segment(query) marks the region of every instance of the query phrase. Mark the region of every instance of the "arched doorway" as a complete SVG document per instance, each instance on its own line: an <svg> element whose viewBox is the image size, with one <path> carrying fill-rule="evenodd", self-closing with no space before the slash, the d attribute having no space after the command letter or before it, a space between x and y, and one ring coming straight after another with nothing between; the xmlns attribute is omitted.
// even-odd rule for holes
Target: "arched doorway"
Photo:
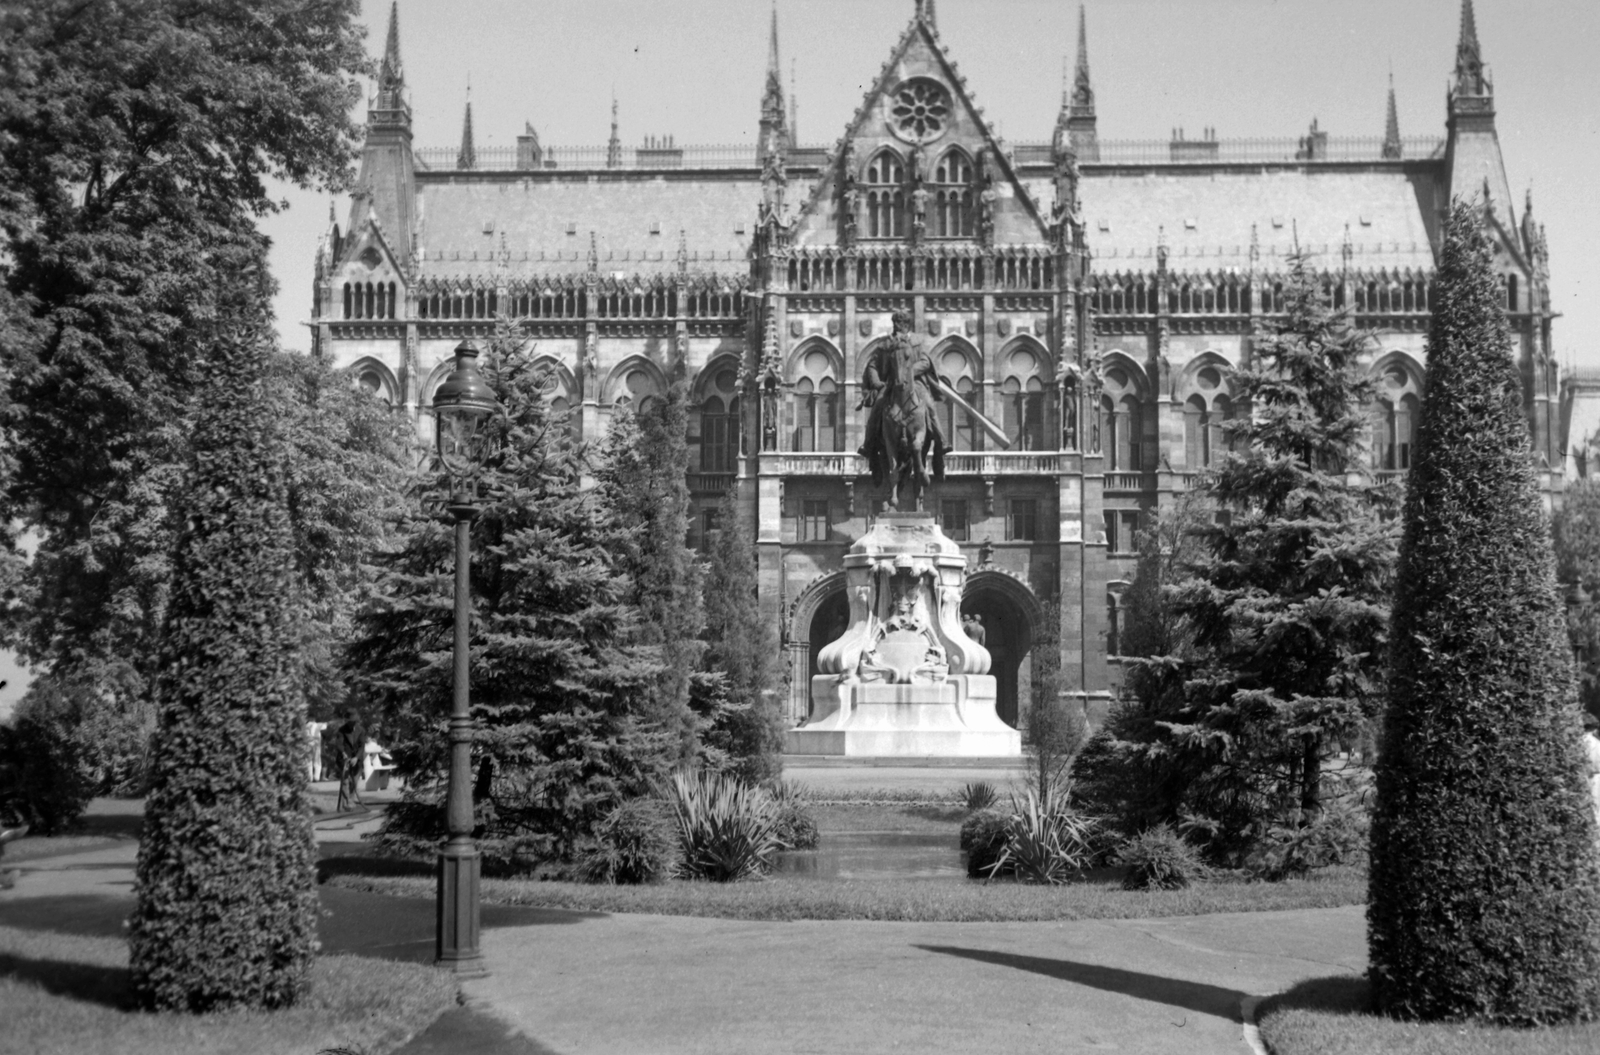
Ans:
<svg viewBox="0 0 1600 1055"><path fill-rule="evenodd" d="M976 572L968 577L963 593L962 611L979 617L984 627L984 643L991 655L991 674L996 678L997 712L1000 718L1014 727L1018 727L1022 708L1031 697L1031 652L1041 618L1041 611L1037 600L1025 584L1001 571Z"/></svg>
<svg viewBox="0 0 1600 1055"><path fill-rule="evenodd" d="M817 604L808 629L808 658L807 679L805 685L807 704L806 712L808 718L810 713L810 679L820 674L818 660L821 652L826 646L839 638L849 626L849 609L847 595L840 582L840 588L827 593Z"/></svg>

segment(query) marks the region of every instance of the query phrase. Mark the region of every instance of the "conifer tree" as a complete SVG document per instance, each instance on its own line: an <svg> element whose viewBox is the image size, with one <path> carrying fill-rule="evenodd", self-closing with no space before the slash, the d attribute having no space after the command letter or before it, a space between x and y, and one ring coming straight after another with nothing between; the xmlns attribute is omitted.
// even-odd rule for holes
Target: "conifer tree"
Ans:
<svg viewBox="0 0 1600 1055"><path fill-rule="evenodd" d="M693 760L700 748L699 731L706 723L690 703L695 695L717 708L718 688L703 683L697 692L695 675L703 669L705 613L702 597L702 570L696 553L687 544L689 510L686 388L681 380L674 380L664 397L647 399L636 409L619 413L612 422L597 475L601 500L615 519L619 534L621 567L630 582L629 600L640 610L641 641L660 648L663 666L655 680L650 715L660 729L678 739L678 761Z"/></svg>
<svg viewBox="0 0 1600 1055"><path fill-rule="evenodd" d="M471 664L476 816L481 847L489 858L568 857L610 809L661 776L668 745L644 728L651 692L661 673L660 648L640 643L639 610L626 598L628 583L619 566L625 539L593 492L581 489L586 464L564 417L551 416L544 375L508 321L500 321L484 369L508 414L480 479L482 510L473 527ZM453 536L442 510L450 485L431 462L418 480L412 505L397 527L395 547L375 560L375 583L345 659L354 695L378 713L397 743L396 763L409 780L404 800L389 810L382 839L391 847L429 853L446 834L442 778L448 767L446 724L452 698Z"/></svg>
<svg viewBox="0 0 1600 1055"><path fill-rule="evenodd" d="M706 670L723 674L730 705L723 738L736 773L752 782L777 776L781 771L783 724L776 691L778 676L778 649L773 628L759 613L754 546L741 520L736 488L730 488L719 503L718 527L712 536L704 586L706 618Z"/></svg>
<svg viewBox="0 0 1600 1055"><path fill-rule="evenodd" d="M1480 211L1458 202L1449 216L1434 287L1425 398L1405 503L1389 671L1389 699L1377 768L1377 804L1372 830L1368 923L1371 984L1378 1009L1398 1017L1477 1018L1534 1025L1600 1014L1600 861L1580 750L1580 730L1548 532L1532 466L1522 390Z"/></svg>
<svg viewBox="0 0 1600 1055"><path fill-rule="evenodd" d="M134 989L148 1007L188 1011L291 1005L304 991L315 945L316 913L310 809L305 790L304 704L299 646L302 609L287 503L287 445L265 389L265 317L231 326L217 338L208 386L193 438L195 461L184 505L188 526L177 547L157 684L160 721L137 869L137 903L129 931Z"/></svg>
<svg viewBox="0 0 1600 1055"><path fill-rule="evenodd" d="M1188 655L1150 661L1181 677L1181 691L1161 694L1163 711L1149 727L1165 760L1186 778L1180 810L1216 860L1240 864L1270 829L1315 824L1322 810L1323 762L1337 745L1375 715L1382 692L1382 663L1394 553L1394 530L1378 516L1379 498L1346 476L1358 461L1372 384L1361 361L1371 341L1329 308L1308 258L1299 252L1290 259L1285 315L1266 324L1254 339L1254 363L1235 372L1237 391L1250 413L1224 426L1234 453L1226 457L1204 493L1222 516L1199 532L1205 552L1189 579L1170 588L1172 611L1185 622L1193 644Z"/></svg>

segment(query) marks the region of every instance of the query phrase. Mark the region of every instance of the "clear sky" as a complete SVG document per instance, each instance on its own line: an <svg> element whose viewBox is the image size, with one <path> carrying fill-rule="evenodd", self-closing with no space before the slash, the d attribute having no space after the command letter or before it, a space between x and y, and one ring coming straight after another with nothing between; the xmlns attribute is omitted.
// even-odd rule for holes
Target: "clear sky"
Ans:
<svg viewBox="0 0 1600 1055"><path fill-rule="evenodd" d="M401 47L414 112L415 146L457 145L470 80L477 145L510 145L528 120L546 145L602 145L608 136L612 93L618 99L623 144L670 133L681 144L753 143L767 55L770 0L400 0ZM1220 138L1300 136L1314 118L1332 135L1382 135L1388 74L1393 74L1403 135L1441 134L1460 18L1460 0L1087 0L1089 55L1102 139L1166 139L1174 127L1215 127ZM1482 51L1494 78L1499 136L1519 217L1524 190L1533 189L1535 216L1548 225L1558 357L1600 367L1600 211L1594 190L1600 175L1600 3L1595 0L1476 0L1475 11ZM1075 50L1078 4L1069 0L937 0L939 30L978 101L1008 141L1046 140L1059 107L1063 61ZM777 0L786 87L792 64L802 143L831 143L839 137L914 9L913 0ZM268 222L281 289L277 310L286 347L306 350L313 254L328 213L328 197L289 191L290 210ZM374 55L381 51L389 7L387 0L368 0L363 15Z"/></svg>

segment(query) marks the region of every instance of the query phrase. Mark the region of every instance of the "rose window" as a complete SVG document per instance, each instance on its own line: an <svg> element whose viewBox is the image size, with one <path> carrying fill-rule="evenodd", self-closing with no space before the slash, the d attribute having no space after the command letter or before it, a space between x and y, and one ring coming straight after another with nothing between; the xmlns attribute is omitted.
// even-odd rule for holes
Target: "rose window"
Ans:
<svg viewBox="0 0 1600 1055"><path fill-rule="evenodd" d="M896 131L901 137L914 142L927 142L943 134L946 129L951 107L949 96L942 86L932 80L919 79L905 82L896 90L891 105L891 118Z"/></svg>

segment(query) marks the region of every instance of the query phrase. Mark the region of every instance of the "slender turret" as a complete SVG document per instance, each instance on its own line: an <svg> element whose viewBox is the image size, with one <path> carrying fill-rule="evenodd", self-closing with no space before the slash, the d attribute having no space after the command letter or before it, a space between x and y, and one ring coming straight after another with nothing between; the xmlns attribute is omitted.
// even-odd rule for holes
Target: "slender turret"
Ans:
<svg viewBox="0 0 1600 1055"><path fill-rule="evenodd" d="M470 91L470 86L465 107L461 143L458 153L456 168L466 170L474 169L476 165L474 137Z"/></svg>
<svg viewBox="0 0 1600 1055"><path fill-rule="evenodd" d="M1099 160L1095 103L1089 68L1087 48L1086 11L1080 4L1077 52L1070 94L1064 89L1061 111L1058 117L1056 133L1058 153L1063 139L1070 140L1070 145L1080 161L1091 162Z"/></svg>
<svg viewBox="0 0 1600 1055"><path fill-rule="evenodd" d="M1402 157L1403 150L1399 129L1395 92L1392 71L1389 78L1385 133L1380 156L1386 159L1398 159Z"/></svg>
<svg viewBox="0 0 1600 1055"><path fill-rule="evenodd" d="M774 153L786 153L790 145L790 129L782 81L778 34L777 10L774 3L771 14L768 63L761 105L757 151L757 165L764 165L768 156Z"/></svg>

